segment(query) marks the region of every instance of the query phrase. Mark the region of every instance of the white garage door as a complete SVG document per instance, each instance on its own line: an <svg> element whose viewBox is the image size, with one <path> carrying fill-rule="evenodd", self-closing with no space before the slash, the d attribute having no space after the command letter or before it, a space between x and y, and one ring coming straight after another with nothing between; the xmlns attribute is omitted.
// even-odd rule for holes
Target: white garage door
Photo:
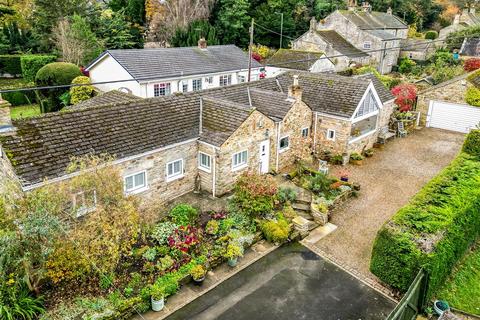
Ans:
<svg viewBox="0 0 480 320"><path fill-rule="evenodd" d="M427 117L427 127L431 127L466 133L475 128L480 122L480 107L473 107L468 105L458 104L436 101L432 101L431 100Z"/></svg>

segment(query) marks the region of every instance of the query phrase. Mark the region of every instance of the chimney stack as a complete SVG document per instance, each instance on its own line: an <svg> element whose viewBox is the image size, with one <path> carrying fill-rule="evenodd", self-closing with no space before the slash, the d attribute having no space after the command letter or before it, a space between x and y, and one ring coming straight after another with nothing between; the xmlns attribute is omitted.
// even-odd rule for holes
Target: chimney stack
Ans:
<svg viewBox="0 0 480 320"><path fill-rule="evenodd" d="M392 15L393 15L393 11L391 7L390 6L387 10L387 14Z"/></svg>
<svg viewBox="0 0 480 320"><path fill-rule="evenodd" d="M357 7L357 0L349 0L348 6L348 10L351 11L355 11Z"/></svg>
<svg viewBox="0 0 480 320"><path fill-rule="evenodd" d="M364 12L371 12L372 7L371 6L369 3L370 2L365 2L362 4L362 8Z"/></svg>
<svg viewBox="0 0 480 320"><path fill-rule="evenodd" d="M298 77L298 75L293 75L293 85L289 87L288 94L288 98L291 99L298 100L296 101L302 100L302 91L303 91L299 84Z"/></svg>
<svg viewBox="0 0 480 320"><path fill-rule="evenodd" d="M207 40L206 42L205 37L204 39L203 37L199 39L198 42L198 48L203 50L207 49Z"/></svg>
<svg viewBox="0 0 480 320"><path fill-rule="evenodd" d="M314 32L315 30L316 32L317 22L315 18L316 17L312 17L310 21L310 31Z"/></svg>
<svg viewBox="0 0 480 320"><path fill-rule="evenodd" d="M475 4L471 4L470 7L470 11L469 11L470 13L475 15L476 11Z"/></svg>
<svg viewBox="0 0 480 320"><path fill-rule="evenodd" d="M0 97L0 134L10 133L11 132L15 131L15 129L12 124L11 120L10 111L11 104L7 101L3 100Z"/></svg>

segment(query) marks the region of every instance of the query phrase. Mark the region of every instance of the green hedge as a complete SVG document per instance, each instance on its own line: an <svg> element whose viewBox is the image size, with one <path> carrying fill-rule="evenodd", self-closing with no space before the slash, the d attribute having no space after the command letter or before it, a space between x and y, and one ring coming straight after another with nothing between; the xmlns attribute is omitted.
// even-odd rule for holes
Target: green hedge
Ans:
<svg viewBox="0 0 480 320"><path fill-rule="evenodd" d="M6 73L12 75L18 75L22 74L21 64L19 55L0 55L0 74L4 74Z"/></svg>
<svg viewBox="0 0 480 320"><path fill-rule="evenodd" d="M425 39L430 40L436 40L434 39L438 38L438 33L439 32L431 30L433 31L427 31L425 34Z"/></svg>
<svg viewBox="0 0 480 320"><path fill-rule="evenodd" d="M52 62L56 62L56 56L50 55L23 55L20 60L21 64L21 71L23 77L25 81L31 82L35 81L35 77L38 71L44 66Z"/></svg>
<svg viewBox="0 0 480 320"><path fill-rule="evenodd" d="M473 130L468 134L463 146L462 151L471 155L478 157L480 157L480 129L475 129L477 130Z"/></svg>
<svg viewBox="0 0 480 320"><path fill-rule="evenodd" d="M452 163L433 179L412 199L408 205L399 210L393 218L383 226L377 235L373 248L370 270L383 281L393 287L405 292L422 266L429 274L430 280L427 296L431 297L451 272L453 267L480 234L480 163L476 157L462 152Z"/></svg>

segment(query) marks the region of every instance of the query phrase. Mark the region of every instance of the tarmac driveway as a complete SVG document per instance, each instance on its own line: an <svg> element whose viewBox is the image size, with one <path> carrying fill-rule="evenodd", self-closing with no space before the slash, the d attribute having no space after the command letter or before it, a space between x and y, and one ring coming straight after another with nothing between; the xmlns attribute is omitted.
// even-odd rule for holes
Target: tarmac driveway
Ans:
<svg viewBox="0 0 480 320"><path fill-rule="evenodd" d="M338 226L337 230L314 244L314 246L338 263L367 279L377 281L374 275L369 272L369 268L372 246L378 230L388 220L418 192L424 185L453 160L460 150L465 136L458 133L436 129L424 128L405 138L398 138L388 143L383 150L376 151L373 157L365 160L363 166L349 166L351 180L359 182L361 186L360 197L347 201L344 207L338 208L333 212L331 222Z"/></svg>
<svg viewBox="0 0 480 320"><path fill-rule="evenodd" d="M395 306L395 303L336 266L324 260L297 242L280 248L266 256L170 316L166 319L194 319L199 320L222 319L229 320L246 319L251 320L286 319L359 320L357 319L383 320Z"/></svg>

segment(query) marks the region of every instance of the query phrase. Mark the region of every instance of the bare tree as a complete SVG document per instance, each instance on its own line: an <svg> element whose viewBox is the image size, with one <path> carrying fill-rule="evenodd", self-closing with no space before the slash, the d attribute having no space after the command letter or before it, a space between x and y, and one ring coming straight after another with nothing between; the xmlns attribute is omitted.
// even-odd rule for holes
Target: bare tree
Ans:
<svg viewBox="0 0 480 320"><path fill-rule="evenodd" d="M66 19L64 19L59 21L53 32L54 41L56 46L61 53L63 61L73 63L78 65L83 58L85 49L83 43L79 41L73 36L70 22Z"/></svg>

